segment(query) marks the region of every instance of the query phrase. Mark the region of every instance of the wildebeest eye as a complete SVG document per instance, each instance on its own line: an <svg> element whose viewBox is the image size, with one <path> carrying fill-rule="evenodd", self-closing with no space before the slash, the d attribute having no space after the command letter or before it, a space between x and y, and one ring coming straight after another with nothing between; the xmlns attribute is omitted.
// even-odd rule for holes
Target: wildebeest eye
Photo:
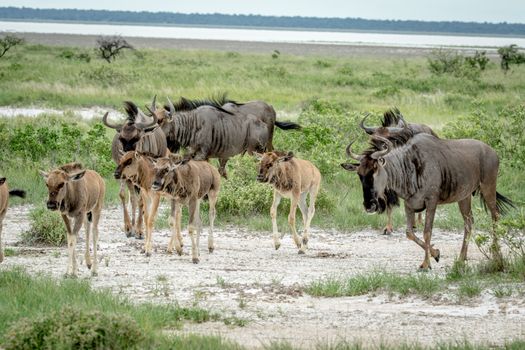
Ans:
<svg viewBox="0 0 525 350"><path fill-rule="evenodd" d="M64 185L64 183L62 183L57 186L57 190L60 190Z"/></svg>

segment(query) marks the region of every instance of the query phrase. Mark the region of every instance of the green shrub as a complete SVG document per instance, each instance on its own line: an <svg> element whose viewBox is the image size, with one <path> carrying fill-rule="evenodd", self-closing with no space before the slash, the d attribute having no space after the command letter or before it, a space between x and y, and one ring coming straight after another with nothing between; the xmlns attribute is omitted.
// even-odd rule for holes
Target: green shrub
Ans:
<svg viewBox="0 0 525 350"><path fill-rule="evenodd" d="M495 149L499 156L501 162L510 167L521 169L525 168L525 134L522 132L525 128L525 105L503 108L499 113L488 113L483 110L479 110L469 115L459 117L455 121L447 123L442 131L445 138L470 138L480 140L486 143Z"/></svg>
<svg viewBox="0 0 525 350"><path fill-rule="evenodd" d="M63 221L60 214L57 212L51 211L43 207L35 207L30 213L31 226L28 230L22 233L22 240L26 243L32 245L37 244L41 244L55 246L65 245L67 232Z"/></svg>
<svg viewBox="0 0 525 350"><path fill-rule="evenodd" d="M6 340L4 344L6 350L15 349L19 350L26 349L127 349L139 348L139 344L145 339L144 335L135 320L126 315L108 314L97 311L88 312L66 307L60 311L38 317L33 319L23 318L13 324L8 330L5 336Z"/></svg>
<svg viewBox="0 0 525 350"><path fill-rule="evenodd" d="M514 64L518 65L524 63L525 63L525 54L518 51L517 45L513 44L508 46L499 48L498 53L501 59L500 64L501 68L503 69L505 73L510 69L510 64Z"/></svg>
<svg viewBox="0 0 525 350"><path fill-rule="evenodd" d="M488 62L488 58L485 57L484 53L478 53L477 51L475 57L466 57L452 50L439 49L433 50L428 60L428 66L431 73L437 75L449 74L459 78L465 78L474 80L478 79L482 70L484 70Z"/></svg>

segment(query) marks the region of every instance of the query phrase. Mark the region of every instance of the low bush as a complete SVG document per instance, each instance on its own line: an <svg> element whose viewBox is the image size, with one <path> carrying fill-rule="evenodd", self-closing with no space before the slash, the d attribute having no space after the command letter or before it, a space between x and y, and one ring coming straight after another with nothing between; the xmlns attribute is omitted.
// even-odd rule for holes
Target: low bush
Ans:
<svg viewBox="0 0 525 350"><path fill-rule="evenodd" d="M139 344L146 338L134 319L126 315L111 314L98 311L84 311L68 307L60 311L34 318L23 318L14 323L6 333L4 346L6 350L15 349L19 350L28 349L129 349L139 348Z"/></svg>
<svg viewBox="0 0 525 350"><path fill-rule="evenodd" d="M29 214L31 224L30 228L22 233L22 241L27 244L32 245L38 244L56 246L65 245L67 232L63 221L59 213L51 211L43 207L35 207Z"/></svg>
<svg viewBox="0 0 525 350"><path fill-rule="evenodd" d="M484 71L489 61L484 52L476 52L474 56L470 57L462 55L455 51L443 49L433 50L428 60L428 66L431 73L437 75L449 74L459 78L465 78L475 80L479 79L481 71Z"/></svg>

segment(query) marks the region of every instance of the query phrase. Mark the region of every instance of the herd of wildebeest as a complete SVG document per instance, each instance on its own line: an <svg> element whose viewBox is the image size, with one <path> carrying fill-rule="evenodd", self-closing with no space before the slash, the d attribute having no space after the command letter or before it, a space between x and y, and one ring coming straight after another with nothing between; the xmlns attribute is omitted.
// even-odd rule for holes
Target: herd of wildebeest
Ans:
<svg viewBox="0 0 525 350"><path fill-rule="evenodd" d="M152 252L152 234L161 196L171 200L170 226L173 232L166 252L182 254L181 216L182 206L187 205L189 212L188 230L192 245L192 262L199 263L199 239L202 227L199 211L201 199L209 201L209 222L208 249L210 253L214 250L213 228L222 177L227 179L226 164L231 156L247 153L259 159L257 181L273 185L273 201L270 211L275 249L279 249L281 236L277 224L277 208L282 197L291 199L288 221L293 239L301 254L306 252L311 221L315 212L315 202L321 183L321 172L310 161L297 158L291 151L276 151L272 143L274 126L285 130L300 129L297 123L277 121L273 107L262 101L239 103L223 98L192 100L182 98L175 104L168 99L166 105L158 107L154 97L145 114L132 102L123 102L128 119L118 124L109 122L107 112L102 119L103 123L116 131L111 145L112 157L117 166L113 176L121 182L119 195L122 201L124 228L127 237L144 238L144 252L148 257ZM495 151L485 143L471 139L449 140L439 138L427 125L407 123L397 108L384 112L381 127L365 126L366 115L358 126L369 135L369 148L360 154L352 152L352 141L346 148L346 155L356 161L340 164L344 169L358 173L362 186L364 207L367 213L388 213L388 222L383 232L389 235L392 231L391 210L399 204L399 197L404 200L407 238L416 242L426 252L420 269L430 269L430 257L439 262L440 251L431 244L432 227L437 205L457 202L464 221L464 237L459 259L465 261L473 220L471 205L472 196L478 193L491 214L494 224L514 203L496 191L499 160ZM77 272L76 243L79 230L84 224L86 233L85 261L94 276L97 272L97 254L98 224L104 200L105 186L103 178L93 170L85 169L79 162L72 162L47 172L41 171L49 193L46 208L60 212L67 230L68 256L67 275L75 276ZM0 234L9 196L24 196L23 190L8 190L4 178L0 178ZM422 240L414 234L415 214L426 211ZM303 219L302 238L296 232L295 215L298 205ZM211 158L219 159L218 170L207 161ZM493 233L493 247L499 248L497 238ZM0 263L3 259L3 250L0 244ZM92 241L93 260L89 252Z"/></svg>

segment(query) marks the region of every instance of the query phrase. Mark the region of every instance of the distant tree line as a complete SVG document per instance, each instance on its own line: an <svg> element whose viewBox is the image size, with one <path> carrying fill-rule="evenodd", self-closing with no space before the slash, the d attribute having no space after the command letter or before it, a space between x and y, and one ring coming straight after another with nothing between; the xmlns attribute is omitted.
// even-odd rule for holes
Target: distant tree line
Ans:
<svg viewBox="0 0 525 350"><path fill-rule="evenodd" d="M216 14L188 14L164 12L142 12L95 10L61 9L41 9L9 7L0 7L0 19L32 20L69 21L102 22L133 23L160 25L228 26L317 29L350 30L418 32L482 34L517 35L525 35L525 24L503 22L499 23L488 23L449 21L445 22L431 21L401 20L373 20L358 18L328 18L289 16L234 15Z"/></svg>

